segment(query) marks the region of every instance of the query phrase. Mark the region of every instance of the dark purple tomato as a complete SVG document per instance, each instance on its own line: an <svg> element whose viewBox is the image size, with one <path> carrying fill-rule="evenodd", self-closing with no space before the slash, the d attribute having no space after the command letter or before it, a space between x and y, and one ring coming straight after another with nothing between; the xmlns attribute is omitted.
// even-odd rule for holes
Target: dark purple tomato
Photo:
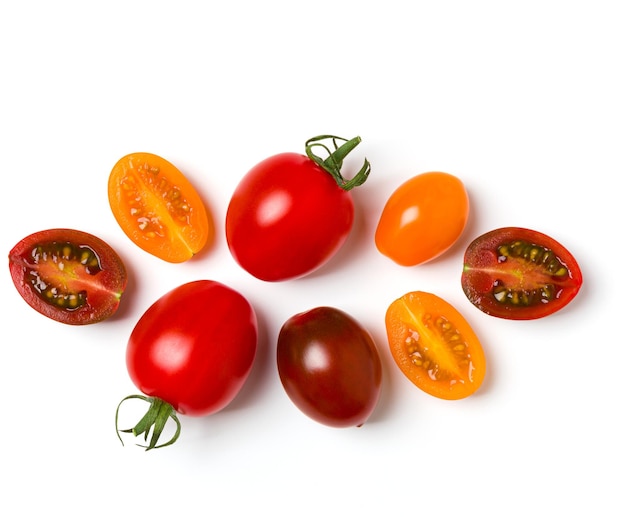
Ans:
<svg viewBox="0 0 626 517"><path fill-rule="evenodd" d="M333 427L361 426L370 416L374 410L380 395L382 379L382 366L376 346L370 335L353 317L335 308L319 307L296 315L287 320L281 328L278 339L277 358L279 375L284 388L291 401L305 414L317 422Z"/></svg>

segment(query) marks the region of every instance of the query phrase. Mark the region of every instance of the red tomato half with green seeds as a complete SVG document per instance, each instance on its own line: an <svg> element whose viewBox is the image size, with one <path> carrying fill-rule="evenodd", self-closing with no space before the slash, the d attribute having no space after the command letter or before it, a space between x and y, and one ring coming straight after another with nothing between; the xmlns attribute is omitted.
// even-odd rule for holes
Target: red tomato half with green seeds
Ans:
<svg viewBox="0 0 626 517"><path fill-rule="evenodd" d="M485 313L497 317L515 320L530 320L550 315L567 305L578 294L583 282L581 270L573 255L561 244L549 236L533 230L515 227L505 227L488 232L475 239L466 249L461 281L463 290L470 302Z"/></svg>
<svg viewBox="0 0 626 517"><path fill-rule="evenodd" d="M218 412L229 404L242 388L251 370L257 349L257 320L253 308L244 296L226 285L211 280L198 280L181 285L158 299L142 316L131 333L126 352L127 369L131 379L142 393L125 398L138 398L150 403L149 412L132 428L121 431L146 436L153 427L148 449L170 445L177 440L180 430L177 413L192 416L202 416ZM165 444L157 445L166 422L171 418L177 425L176 435Z"/></svg>
<svg viewBox="0 0 626 517"><path fill-rule="evenodd" d="M250 274L264 281L281 281L304 276L321 267L338 251L347 239L353 224L354 208L350 190L364 182L371 170L368 160L352 180L346 180L341 173L343 159L361 141L358 137L348 141L337 137L321 136L306 142L306 156L296 153L283 153L268 158L251 169L237 186L229 204L226 217L226 236L229 249L238 264ZM324 160L313 152L320 148L329 153ZM330 149L321 142L329 138L335 148ZM342 145L337 145L337 141L344 141Z"/></svg>
<svg viewBox="0 0 626 517"><path fill-rule="evenodd" d="M9 268L14 285L24 300L36 311L58 322L73 325L84 325L102 321L116 312L127 283L127 273L123 262L114 249L101 239L91 234L73 229L50 229L31 234L17 243L9 253Z"/></svg>

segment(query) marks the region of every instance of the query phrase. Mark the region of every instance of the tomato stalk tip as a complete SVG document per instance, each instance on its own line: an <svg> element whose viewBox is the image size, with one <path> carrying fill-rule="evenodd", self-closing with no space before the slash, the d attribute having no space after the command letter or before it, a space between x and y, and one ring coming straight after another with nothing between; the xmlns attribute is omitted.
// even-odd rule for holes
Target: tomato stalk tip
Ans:
<svg viewBox="0 0 626 517"><path fill-rule="evenodd" d="M309 139L305 144L306 153L308 157L332 176L336 180L338 186L347 191L364 183L368 177L371 171L371 166L369 161L365 159L362 167L352 179L348 180L342 175L341 170L345 157L361 142L361 138L358 136L350 140L332 135L322 135ZM315 148L320 148L329 155L324 159L313 152ZM322 141L331 139L332 145L332 149ZM338 141L343 143L339 146Z"/></svg>
<svg viewBox="0 0 626 517"><path fill-rule="evenodd" d="M148 437L152 428L152 434L148 446L137 444L139 446L144 447L148 450L165 447L176 442L180 435L181 425L174 408L168 403L156 397L149 397L141 395L130 395L122 400L118 405L115 416L116 430L118 437L124 446L120 433L131 433L136 437L142 434L145 441L148 441ZM132 428L121 430L118 426L118 419L120 406L128 399L139 399L149 403L149 409L139 422ZM170 418L176 423L176 430L173 437L167 442L163 444L157 445L163 430L167 422Z"/></svg>

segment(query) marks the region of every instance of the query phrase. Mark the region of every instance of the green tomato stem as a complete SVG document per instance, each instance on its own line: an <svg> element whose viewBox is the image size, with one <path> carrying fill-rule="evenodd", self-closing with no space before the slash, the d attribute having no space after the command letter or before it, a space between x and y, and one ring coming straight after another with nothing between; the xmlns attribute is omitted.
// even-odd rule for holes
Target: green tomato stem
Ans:
<svg viewBox="0 0 626 517"><path fill-rule="evenodd" d="M338 186L347 191L364 183L371 172L371 166L368 160L364 158L364 163L360 170L352 179L348 180L342 175L341 170L345 158L362 140L358 136L350 140L332 135L321 135L310 139L305 143L305 147L307 156L332 176L335 180ZM320 157L313 151L320 147L328 156L325 158ZM330 148L322 141L331 140L333 149ZM338 141L344 143L338 146Z"/></svg>
<svg viewBox="0 0 626 517"><path fill-rule="evenodd" d="M115 416L115 420L117 436L124 446L120 433L131 433L136 437L143 434L143 438L147 443L151 428L153 433L147 446L139 444L136 444L148 450L165 447L176 442L180 435L181 425L174 408L168 403L156 397L149 397L142 395L130 395L122 400L118 405ZM118 419L120 406L128 399L139 399L148 402L150 405L147 412L135 426L129 429L120 430L118 426ZM173 437L166 443L158 445L158 441L167 422L170 418L176 423L176 430Z"/></svg>

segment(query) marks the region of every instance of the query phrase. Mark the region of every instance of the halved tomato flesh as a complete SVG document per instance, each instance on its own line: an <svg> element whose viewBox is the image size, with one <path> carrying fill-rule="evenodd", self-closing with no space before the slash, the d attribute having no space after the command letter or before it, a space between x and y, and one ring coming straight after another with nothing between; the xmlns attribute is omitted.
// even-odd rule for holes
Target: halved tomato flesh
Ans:
<svg viewBox="0 0 626 517"><path fill-rule="evenodd" d="M389 307L386 314L386 329L391 353L396 363L405 376L423 391L439 398L451 400L462 399L472 394L481 386L486 370L486 360L480 341L467 321L452 305L434 294L416 291L408 293L393 302Z"/></svg>
<svg viewBox="0 0 626 517"><path fill-rule="evenodd" d="M172 164L159 156L148 153L134 153L121 158L112 169L108 184L108 194L110 206L119 225L129 238L143 250L168 262L177 263L186 261L203 249L213 236L213 225L205 206L198 193L186 177Z"/></svg>
<svg viewBox="0 0 626 517"><path fill-rule="evenodd" d="M81 325L99 322L109 317L116 312L127 283L127 274L123 262L114 250L102 240L88 233L70 229L52 229L34 233L21 240L9 253L9 266L14 285L25 301L38 312L56 321L74 325Z"/></svg>
<svg viewBox="0 0 626 517"><path fill-rule="evenodd" d="M564 307L575 297L582 285L582 276L580 268L573 256L567 249L551 237L537 231L514 227L507 227L490 231L474 240L468 247L465 254L462 278L462 287L469 300L482 311L490 315L507 319L524 320L535 319L549 315Z"/></svg>

